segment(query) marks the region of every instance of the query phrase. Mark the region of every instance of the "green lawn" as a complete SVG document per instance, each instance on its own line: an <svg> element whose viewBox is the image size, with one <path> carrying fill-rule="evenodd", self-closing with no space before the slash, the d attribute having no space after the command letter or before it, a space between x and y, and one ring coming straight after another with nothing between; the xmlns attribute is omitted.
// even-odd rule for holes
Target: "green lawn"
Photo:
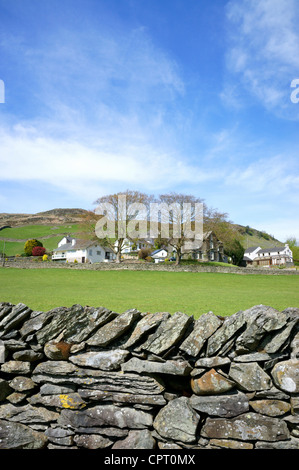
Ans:
<svg viewBox="0 0 299 470"><path fill-rule="evenodd" d="M192 315L196 318L200 315L210 310L219 315L229 315L257 304L269 305L279 310L290 306L299 308L299 276L246 275L213 273L163 272L135 271L102 271L59 269L32 269L0 268L0 301L7 301L13 303L23 302L33 309L45 311L58 306L70 306L76 303L93 306L103 306L120 313L130 308L136 308L140 310L149 312L166 311L173 313L179 311Z"/></svg>

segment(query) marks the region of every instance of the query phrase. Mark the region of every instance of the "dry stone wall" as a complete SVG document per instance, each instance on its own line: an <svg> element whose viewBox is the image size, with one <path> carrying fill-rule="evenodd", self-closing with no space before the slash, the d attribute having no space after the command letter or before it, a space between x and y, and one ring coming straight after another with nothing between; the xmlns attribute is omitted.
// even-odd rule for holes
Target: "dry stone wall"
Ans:
<svg viewBox="0 0 299 470"><path fill-rule="evenodd" d="M61 307L45 312L33 311L22 303L15 305L3 302L0 306L0 448L5 449L207 449L254 449L258 448L299 449L299 308L288 308L281 312L268 306L258 305L227 317L220 317L208 312L196 320L180 311L172 315L166 312L142 313L134 309L119 314L106 308L75 305L69 308Z"/></svg>

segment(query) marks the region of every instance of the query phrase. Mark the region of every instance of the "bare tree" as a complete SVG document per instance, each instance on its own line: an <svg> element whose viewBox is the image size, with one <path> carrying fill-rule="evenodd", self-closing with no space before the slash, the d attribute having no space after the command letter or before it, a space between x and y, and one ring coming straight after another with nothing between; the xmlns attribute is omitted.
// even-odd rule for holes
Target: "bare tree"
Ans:
<svg viewBox="0 0 299 470"><path fill-rule="evenodd" d="M202 242L203 200L191 195L180 194L172 192L172 193L160 195L158 202L155 207L155 217L156 221L152 227L153 220L153 216L151 211L151 236L155 235L154 239L160 237L165 246L170 245L176 253L176 265L180 264L183 252L193 251Z"/></svg>
<svg viewBox="0 0 299 470"><path fill-rule="evenodd" d="M125 245L126 239L133 240L147 237L149 206L154 197L138 191L127 190L125 191L100 197L94 202L99 206L95 209L95 213L102 216L96 223L95 232L97 237L101 239L101 243L113 250L116 255L116 262L121 262L121 253Z"/></svg>

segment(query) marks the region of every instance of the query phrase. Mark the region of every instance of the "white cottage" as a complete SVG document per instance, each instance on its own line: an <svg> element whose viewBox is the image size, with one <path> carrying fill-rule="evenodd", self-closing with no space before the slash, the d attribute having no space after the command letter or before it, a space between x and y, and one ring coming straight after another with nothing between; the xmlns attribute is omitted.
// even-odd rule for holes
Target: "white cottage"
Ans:
<svg viewBox="0 0 299 470"><path fill-rule="evenodd" d="M58 244L58 247L53 250L52 261L70 262L87 263L106 262L114 260L116 257L115 253L110 248L101 246L94 241L77 239L69 236L64 236Z"/></svg>
<svg viewBox="0 0 299 470"><path fill-rule="evenodd" d="M271 247L263 249L260 247L251 247L245 250L243 261L248 265L269 267L267 266L289 265L293 264L293 254L287 243L285 246Z"/></svg>
<svg viewBox="0 0 299 470"><path fill-rule="evenodd" d="M149 255L154 259L155 263L161 262L166 260L165 259L167 258L168 254L167 250L165 248L161 248L154 251Z"/></svg>

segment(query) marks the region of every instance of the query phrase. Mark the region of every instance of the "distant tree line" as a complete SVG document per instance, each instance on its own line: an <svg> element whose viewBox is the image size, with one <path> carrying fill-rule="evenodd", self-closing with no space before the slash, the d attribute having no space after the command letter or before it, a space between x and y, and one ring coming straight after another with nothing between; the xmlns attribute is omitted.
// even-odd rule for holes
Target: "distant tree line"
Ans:
<svg viewBox="0 0 299 470"><path fill-rule="evenodd" d="M221 212L216 209L208 207L204 200L193 195L180 194L174 192L162 194L157 197L138 191L127 190L125 191L99 197L95 202L97 206L105 204L113 211L112 219L118 221L120 216L119 199L121 195L126 205L125 209L126 219L122 221L126 229L135 225L136 231L141 228L142 223L145 229L149 229L149 224L146 218L136 219L136 213L130 210L134 205L142 204L146 208L146 212L145 216L149 214L151 203L165 204L169 207L176 204L182 208L181 214L175 214L175 211L169 212L170 218L170 222L166 236L163 232L163 218L157 224L158 230L154 239L155 247L171 246L176 254L176 264L179 264L181 260L185 243L191 240L189 234L182 229L180 235L175 230L179 223L184 229L188 223L191 230L194 229L196 222L196 214L193 208L202 203L203 211L202 217L203 225L203 232L213 231L218 239L223 243L225 255L231 257L233 264L239 265L242 260L244 253L244 249L242 245L242 235L235 225L228 218L228 214ZM135 242L137 240L132 236L128 235L128 230L124 236L123 228L116 223L114 237L106 236L101 239L101 244L109 247L116 253L116 262L121 262L121 253L128 238ZM96 230L97 224L102 218L103 214L98 214L96 209L87 213L83 218L81 226L83 236L90 239L97 240ZM187 207L188 203L192 210L186 215L183 213L183 207Z"/></svg>

